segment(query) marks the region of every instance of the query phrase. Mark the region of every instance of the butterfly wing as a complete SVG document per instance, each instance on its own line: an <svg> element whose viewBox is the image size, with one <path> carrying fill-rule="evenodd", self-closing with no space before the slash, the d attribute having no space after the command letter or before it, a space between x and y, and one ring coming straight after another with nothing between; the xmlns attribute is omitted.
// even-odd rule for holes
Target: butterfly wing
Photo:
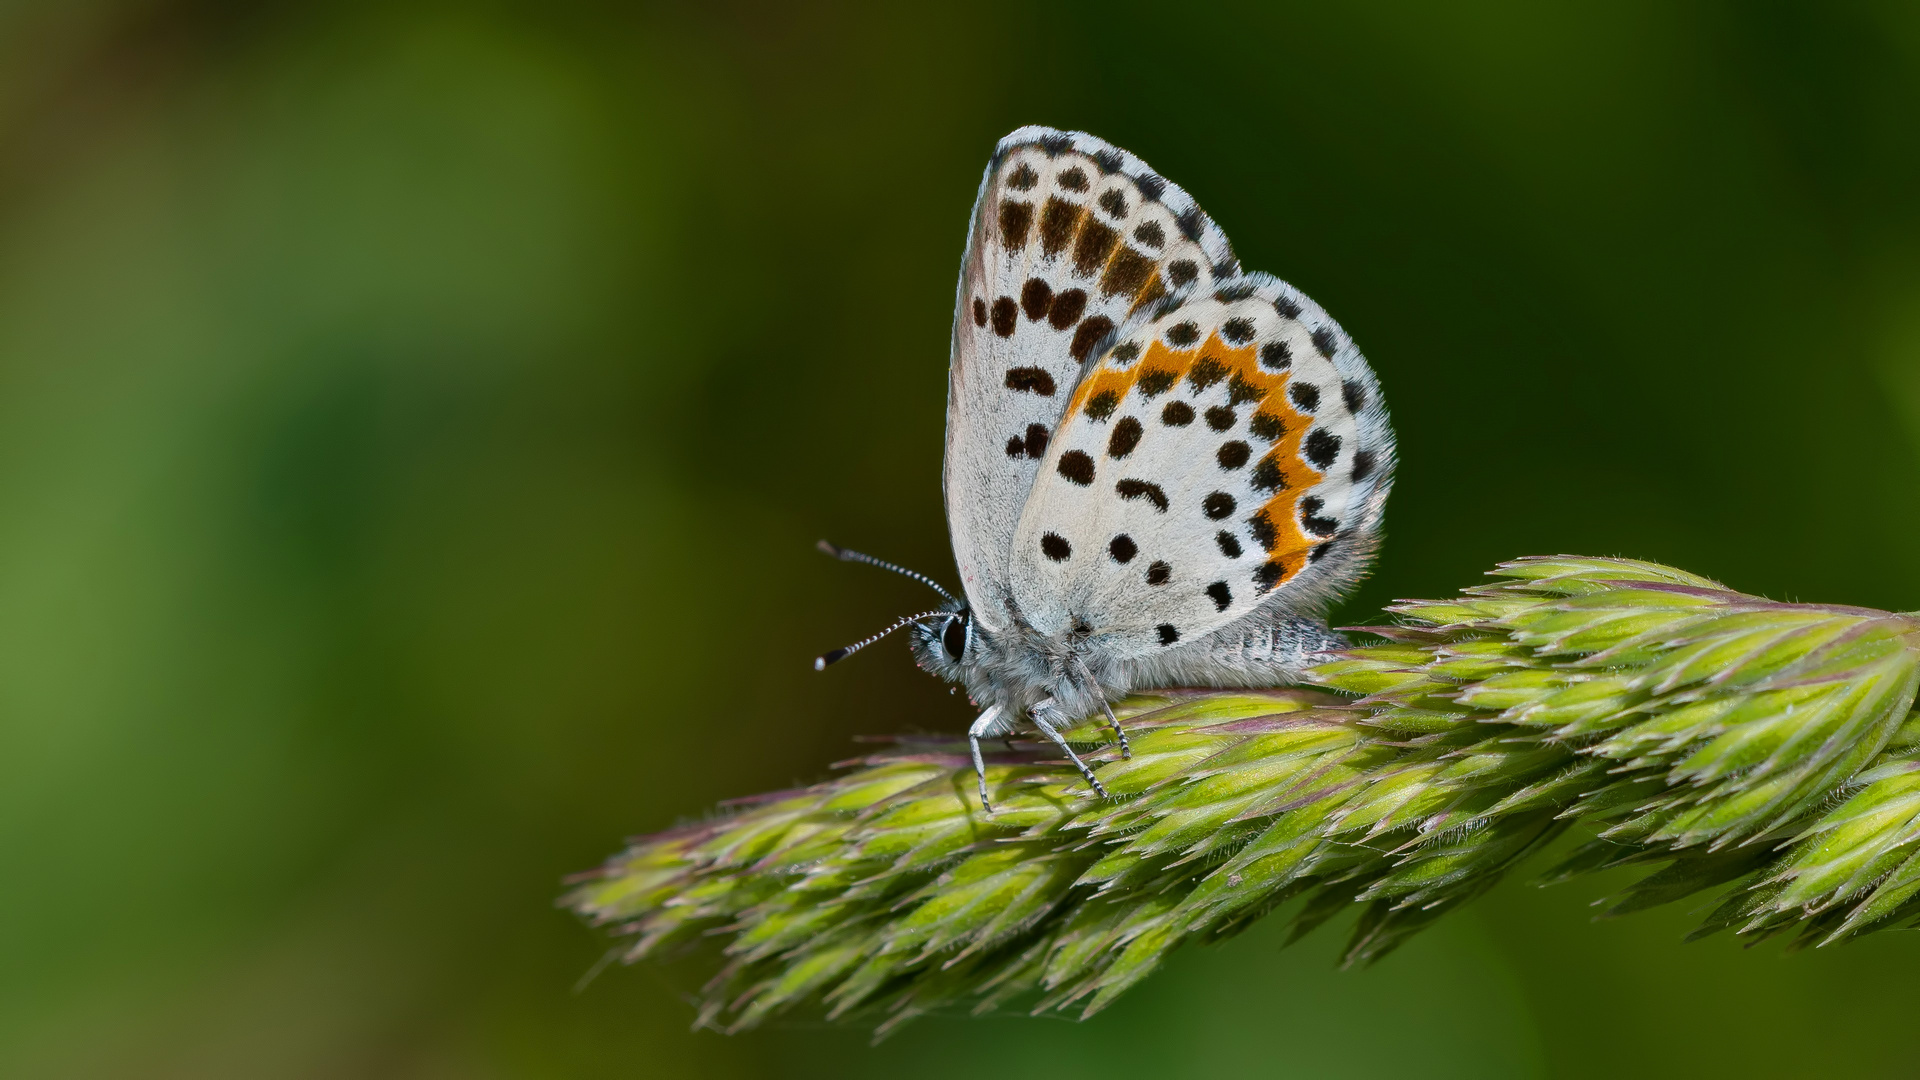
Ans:
<svg viewBox="0 0 1920 1080"><path fill-rule="evenodd" d="M1354 580L1375 544L1394 462L1393 436L1374 375L1346 334L1320 308L1289 285L1262 273L1228 279L1136 325L1105 353L1074 390L1020 517L1012 558L1012 596L1031 626L1051 636L1074 630L1095 636L1116 656L1139 655L1203 636L1269 603L1310 613Z"/></svg>
<svg viewBox="0 0 1920 1080"><path fill-rule="evenodd" d="M958 290L951 356L944 490L956 561L975 617L992 630L1005 627L1014 535L1035 480L1055 440L1055 429L1087 367L1119 330L1165 301L1206 289L1239 271L1225 237L1180 188L1163 180L1136 157L1085 134L1028 126L1002 139L987 169L976 203Z"/></svg>

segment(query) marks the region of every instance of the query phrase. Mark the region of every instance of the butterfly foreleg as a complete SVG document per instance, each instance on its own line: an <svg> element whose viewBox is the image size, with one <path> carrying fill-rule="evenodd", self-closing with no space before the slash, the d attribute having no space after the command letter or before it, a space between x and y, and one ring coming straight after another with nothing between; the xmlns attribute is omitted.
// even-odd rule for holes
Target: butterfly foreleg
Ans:
<svg viewBox="0 0 1920 1080"><path fill-rule="evenodd" d="M968 735L973 763L975 767L983 812L991 814L993 810L988 792L981 742L982 738L990 738L995 734L1003 709L996 703L979 715L969 729Z"/></svg>
<svg viewBox="0 0 1920 1080"><path fill-rule="evenodd" d="M1042 733L1059 747L1090 785L1096 794L1103 798L1111 797L1087 764L1081 760L1066 740L1060 729L1070 725L1070 720L1050 697L1032 707L1030 714L1035 724Z"/></svg>
<svg viewBox="0 0 1920 1080"><path fill-rule="evenodd" d="M1125 731L1112 709L1110 704L1102 697L1101 706L1105 716L1117 739L1123 760L1131 760L1131 749L1129 740Z"/></svg>
<svg viewBox="0 0 1920 1080"><path fill-rule="evenodd" d="M1118 742L1123 760L1131 760L1131 750L1130 743L1124 730L1113 711L1105 693L1094 678L1084 661L1075 658L1075 663L1086 686L1097 700L1102 711Z"/></svg>

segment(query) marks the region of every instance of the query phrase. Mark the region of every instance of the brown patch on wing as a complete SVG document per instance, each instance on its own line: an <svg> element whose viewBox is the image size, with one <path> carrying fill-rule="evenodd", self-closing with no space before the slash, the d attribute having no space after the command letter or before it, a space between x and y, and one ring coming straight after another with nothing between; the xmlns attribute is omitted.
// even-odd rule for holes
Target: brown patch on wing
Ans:
<svg viewBox="0 0 1920 1080"><path fill-rule="evenodd" d="M1000 203L999 223L1003 246L1012 251L1025 247L1033 216L1032 203L1014 201L1009 199Z"/></svg>
<svg viewBox="0 0 1920 1080"><path fill-rule="evenodd" d="M1159 300L1167 294L1167 290L1161 279L1161 275L1156 273L1149 278L1146 286L1137 296L1129 311L1130 315Z"/></svg>
<svg viewBox="0 0 1920 1080"><path fill-rule="evenodd" d="M1117 246L1118 234L1112 229L1089 216L1084 218L1074 252L1075 268L1081 276L1092 277L1104 267Z"/></svg>
<svg viewBox="0 0 1920 1080"><path fill-rule="evenodd" d="M1072 241L1084 215L1084 209L1055 196L1048 199L1040 216L1040 237L1043 254L1050 257L1055 256L1065 250Z"/></svg>
<svg viewBox="0 0 1920 1080"><path fill-rule="evenodd" d="M1106 296L1121 295L1136 296L1156 270L1156 262L1122 244L1108 263L1100 281L1100 289Z"/></svg>
<svg viewBox="0 0 1920 1080"><path fill-rule="evenodd" d="M1029 192L1033 186L1031 168L1022 163L1003 182L997 213L1001 243L1014 252L1035 244L1044 258L1068 257L1077 276L1096 280L1102 298L1127 298L1126 315L1131 315L1167 295L1169 288L1162 271L1164 255L1150 254L1135 246L1114 227L1100 220L1090 208L1053 195L1039 205L1025 199L1005 196L1006 191ZM1144 235L1164 238L1164 233L1156 227Z"/></svg>

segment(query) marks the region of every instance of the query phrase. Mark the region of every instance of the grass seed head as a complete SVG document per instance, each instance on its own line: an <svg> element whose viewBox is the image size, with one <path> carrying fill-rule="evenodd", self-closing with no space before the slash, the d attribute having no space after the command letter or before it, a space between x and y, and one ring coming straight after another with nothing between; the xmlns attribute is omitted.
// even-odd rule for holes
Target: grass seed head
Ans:
<svg viewBox="0 0 1920 1080"><path fill-rule="evenodd" d="M1616 916L1719 888L1724 896L1699 930L1817 944L1920 921L1920 720L1911 711L1920 674L1920 625L1911 617L1857 608L1773 603L1667 567L1627 560L1556 557L1509 562L1457 599L1393 604L1397 622L1309 673L1310 689L1142 693L1115 708L1133 738L1131 760L1109 747L1103 719L1090 719L1067 733L1113 797L1098 800L1050 744L1017 740L987 766L996 811L981 812L964 741L903 738L810 788L742 802L711 820L645 838L577 882L562 903L626 942L629 962L719 942L722 964L703 992L698 1023L738 1031L799 1007L867 1021L882 1035L927 1011L1021 1009L1092 1015L1137 983L1183 942L1224 938L1272 911L1299 935L1357 905L1345 963L1372 963L1566 833L1582 836L1541 879L1548 883L1627 864L1653 868L1606 908Z"/></svg>

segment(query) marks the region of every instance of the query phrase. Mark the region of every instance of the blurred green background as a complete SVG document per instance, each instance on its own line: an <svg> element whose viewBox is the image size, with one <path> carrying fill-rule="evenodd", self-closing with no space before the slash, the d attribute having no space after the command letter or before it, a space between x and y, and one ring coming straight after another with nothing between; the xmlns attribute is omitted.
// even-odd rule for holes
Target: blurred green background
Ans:
<svg viewBox="0 0 1920 1080"><path fill-rule="evenodd" d="M1189 954L1095 1022L930 1019L874 1050L860 1031L796 1023L738 1038L688 1032L691 970L616 967L574 993L604 943L551 905L562 876L717 800L818 777L859 732L961 728L968 714L893 644L820 677L807 661L924 600L914 586L812 553L821 535L951 576L938 484L949 308L970 200L995 138L1024 122L1084 128L1130 148L1198 196L1251 265L1293 280L1343 321L1380 373L1404 449L1380 572L1343 612L1355 622L1389 597L1448 593L1504 557L1565 552L1653 557L1774 597L1920 608L1920 20L1909 5L1687 4L1052 5L78 2L0 5L0 1075L31 1077L932 1077L1913 1075L1920 940L1893 934L1807 955L1681 940L1697 909L1590 922L1608 880L1543 891L1512 882L1368 972L1333 970L1336 929L1285 952L1269 931Z"/></svg>

